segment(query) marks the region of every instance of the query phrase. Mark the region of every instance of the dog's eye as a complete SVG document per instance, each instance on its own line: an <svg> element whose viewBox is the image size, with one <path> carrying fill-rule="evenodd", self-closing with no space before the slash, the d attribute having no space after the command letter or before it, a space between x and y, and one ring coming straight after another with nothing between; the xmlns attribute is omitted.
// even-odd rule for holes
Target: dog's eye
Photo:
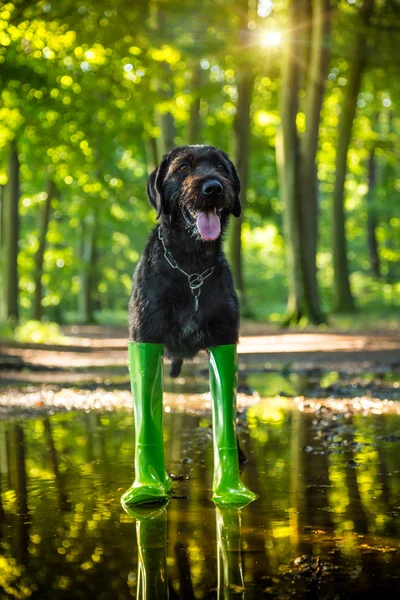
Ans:
<svg viewBox="0 0 400 600"><path fill-rule="evenodd" d="M179 171L185 172L189 171L189 165L187 163L185 163L181 165L180 164Z"/></svg>
<svg viewBox="0 0 400 600"><path fill-rule="evenodd" d="M216 165L216 169L219 171L224 171L225 169L225 165L221 162L220 162Z"/></svg>

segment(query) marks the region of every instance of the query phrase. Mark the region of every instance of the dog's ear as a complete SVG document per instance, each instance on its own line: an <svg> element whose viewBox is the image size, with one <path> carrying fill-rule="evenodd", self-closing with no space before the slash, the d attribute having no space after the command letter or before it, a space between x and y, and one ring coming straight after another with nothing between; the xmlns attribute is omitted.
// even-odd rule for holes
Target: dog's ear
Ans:
<svg viewBox="0 0 400 600"><path fill-rule="evenodd" d="M162 213L169 214L169 207L163 191L163 183L168 166L170 157L170 153L164 156L162 161L158 167L151 173L147 183L147 195L150 203L157 210L157 218L159 218Z"/></svg>
<svg viewBox="0 0 400 600"><path fill-rule="evenodd" d="M223 155L230 167L232 179L233 179L234 195L234 203L230 211L232 215L236 217L240 217L241 213L240 193L241 187L240 181L235 167L227 154L223 151Z"/></svg>

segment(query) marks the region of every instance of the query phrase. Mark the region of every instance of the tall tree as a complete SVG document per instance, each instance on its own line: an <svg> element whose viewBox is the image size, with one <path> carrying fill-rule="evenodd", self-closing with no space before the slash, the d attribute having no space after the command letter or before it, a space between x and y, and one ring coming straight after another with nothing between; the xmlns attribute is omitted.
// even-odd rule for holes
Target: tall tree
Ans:
<svg viewBox="0 0 400 600"><path fill-rule="evenodd" d="M348 77L348 84L344 91L343 103L339 123L339 127L336 151L336 176L333 197L332 228L333 238L334 296L334 310L340 312L352 311L354 307L354 300L351 292L349 276L349 269L347 257L347 245L345 229L344 191L347 168L347 156L352 134L353 123L356 112L358 95L360 90L362 77L367 61L367 48L369 33L369 25L374 9L374 0L364 0L358 16L359 22L355 37Z"/></svg>
<svg viewBox="0 0 400 600"><path fill-rule="evenodd" d="M53 180L50 178L47 185L46 198L39 208L39 245L35 257L35 273L34 277L35 287L33 310L33 318L40 321L42 317L42 281L44 258L46 239L51 212L51 206L56 190L56 188Z"/></svg>
<svg viewBox="0 0 400 600"><path fill-rule="evenodd" d="M328 64L330 29L330 0L313 0L311 6L311 22L309 21L310 9L308 2L298 2L290 0L288 10L288 22L282 69L282 83L279 106L281 121L281 128L277 136L277 160L281 193L285 207L284 220L289 272L289 297L285 324L298 323L303 316L310 321L317 324L324 321L318 294L316 259L317 241L318 187L316 168L316 160L320 115ZM302 139L299 134L297 120L299 109L299 94L302 81L305 86L304 110L306 117L306 129ZM304 48L300 44L300 40L305 34L311 38L311 48L309 53L304 52Z"/></svg>
<svg viewBox="0 0 400 600"><path fill-rule="evenodd" d="M372 275L377 279L381 277L380 266L380 261L378 243L376 232L378 223L375 199L377 174L377 159L374 144L369 151L367 170L368 168L368 191L366 196L367 212L367 238L370 267Z"/></svg>
<svg viewBox="0 0 400 600"><path fill-rule="evenodd" d="M4 189L5 189L3 185L0 185L0 290L4 290ZM0 293L0 320L3 316L3 305L5 300L4 293Z"/></svg>
<svg viewBox="0 0 400 600"><path fill-rule="evenodd" d="M242 208L241 216L237 219L232 219L230 227L229 250L233 275L237 291L240 299L242 311L245 315L248 311L248 306L246 298L243 269L242 242L241 238L246 204L246 192L248 183L249 169L250 137L250 114L251 96L254 83L254 75L251 69L243 69L238 74L238 96L237 111L233 129L233 150L232 155L241 183L240 199Z"/></svg>
<svg viewBox="0 0 400 600"><path fill-rule="evenodd" d="M3 262L4 274L3 280L4 286L4 318L8 320L18 321L19 316L18 293L19 286L18 269L19 224L20 169L17 145L15 138L11 145L8 164L8 181L4 196L4 210L3 214L4 218L3 230L4 238L3 254L4 258Z"/></svg>
<svg viewBox="0 0 400 600"><path fill-rule="evenodd" d="M81 256L80 291L79 300L79 307L80 319L82 323L91 323L95 322L94 313L94 296L93 294L95 282L96 270L97 250L96 245L98 234L98 208L93 204L82 223Z"/></svg>
<svg viewBox="0 0 400 600"><path fill-rule="evenodd" d="M301 166L300 178L301 190L301 210L302 236L304 260L304 287L309 316L310 320L317 322L325 321L320 307L316 260L318 236L318 184L316 159L318 147L320 116L329 62L330 46L330 0L313 0L312 5L311 20L312 28L310 38L311 46L305 95L304 108L306 128L300 144Z"/></svg>
<svg viewBox="0 0 400 600"><path fill-rule="evenodd" d="M198 65L193 68L191 92L192 98L189 115L187 140L188 138L188 144L199 144L200 120L200 106L201 100L199 91L199 87L201 82L202 71L201 67Z"/></svg>
<svg viewBox="0 0 400 600"><path fill-rule="evenodd" d="M239 26L239 45L241 49L236 76L238 97L235 118L233 126L233 138L232 157L237 170L241 185L240 199L242 208L241 218L231 220L229 234L229 254L233 275L241 306L241 310L244 315L249 311L246 298L243 270L242 245L241 237L246 203L246 194L248 182L249 168L250 142L251 131L250 126L250 111L252 94L254 83L254 75L252 64L249 60L247 51L248 41L249 1L245 0L240 13Z"/></svg>
<svg viewBox="0 0 400 600"><path fill-rule="evenodd" d="M149 177L152 172L157 166L159 162L159 157L157 144L157 140L149 131L144 131L144 142L146 157L147 173Z"/></svg>
<svg viewBox="0 0 400 600"><path fill-rule="evenodd" d="M174 117L170 110L166 110L162 106L161 110L157 110L156 117L160 128L161 134L159 138L160 154L162 155L172 150L175 146L176 129ZM163 60L161 63L161 75L157 83L159 94L163 102L167 104L173 97L174 89L173 91L172 75L170 65L167 61ZM167 33L167 18L165 13L159 4L157 8L156 21L157 35L160 40L165 40Z"/></svg>

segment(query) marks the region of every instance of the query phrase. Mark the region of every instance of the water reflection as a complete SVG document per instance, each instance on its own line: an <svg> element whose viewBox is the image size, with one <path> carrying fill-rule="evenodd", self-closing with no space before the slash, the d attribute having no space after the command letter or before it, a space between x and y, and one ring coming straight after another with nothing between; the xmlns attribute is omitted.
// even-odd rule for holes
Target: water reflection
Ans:
<svg viewBox="0 0 400 600"><path fill-rule="evenodd" d="M245 593L241 551L241 533L240 510L216 508L217 536L218 560L218 600L235 600L244 599L244 591Z"/></svg>
<svg viewBox="0 0 400 600"><path fill-rule="evenodd" d="M134 509L124 506L125 510L136 520L136 535L138 550L138 567L136 600L165 600L171 597L167 573L167 505L160 508L148 508ZM217 557L217 600L234 600L244 599L245 592L241 554L240 509L224 509L216 507ZM187 549L184 544L177 542L175 548L179 578L179 597L189 600L196 598L190 574L191 570ZM172 587L172 597L177 596Z"/></svg>
<svg viewBox="0 0 400 600"><path fill-rule="evenodd" d="M132 517L136 519L136 536L138 551L137 591L136 596L137 600L164 600L169 599L167 573L167 559L166 555L167 543L167 520L166 505L155 510L151 508L147 509L138 509L134 510L127 507L124 508Z"/></svg>
<svg viewBox="0 0 400 600"><path fill-rule="evenodd" d="M242 480L261 497L241 512L216 510L211 500L212 460L211 415L165 414L166 455L169 469L180 478L174 483L174 495L166 510L152 518L124 513L118 501L131 480L133 465L133 428L130 413L65 413L35 419L0 421L0 597L31 598L183 598L306 598L364 598L375 592L393 597L400 589L400 499L399 434L400 418L397 414L367 415L323 409L309 413L289 408L287 404L264 400L251 407L239 423L240 441L249 460Z"/></svg>

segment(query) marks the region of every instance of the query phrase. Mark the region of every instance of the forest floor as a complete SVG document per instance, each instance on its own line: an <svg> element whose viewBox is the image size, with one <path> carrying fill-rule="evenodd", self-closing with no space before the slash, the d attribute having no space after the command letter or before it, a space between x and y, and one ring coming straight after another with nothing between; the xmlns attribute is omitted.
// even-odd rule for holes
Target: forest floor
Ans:
<svg viewBox="0 0 400 600"><path fill-rule="evenodd" d="M239 363L239 391L248 396L254 393L264 397L327 399L360 398L391 402L400 399L400 332L385 330L348 332L329 330L324 332L308 330L295 333L279 330L269 325L250 323L243 325L238 349ZM0 343L0 407L15 408L51 407L60 402L60 408L67 406L92 409L93 401L99 404L98 408L130 407L126 328L112 326L71 326L62 328L63 337L58 344L42 344L7 342ZM172 408L178 399L183 408L187 398L191 397L192 407L208 401L204 394L208 389L208 370L206 353L201 353L193 361L184 365L180 379L171 380L166 373L164 387ZM244 406L251 398L239 398L238 403Z"/></svg>
<svg viewBox="0 0 400 600"><path fill-rule="evenodd" d="M400 371L400 333L380 330L366 333L356 332L343 332L331 330L324 332L306 331L293 333L279 330L268 325L250 323L242 326L240 341L238 348L239 362L262 362L275 367L290 365L294 370L311 370L320 369L327 371L351 369L358 372L372 371L377 372ZM72 381L77 370L89 373L92 369L122 367L127 365L127 337L126 328L106 326L76 326L62 328L64 337L61 343L49 344L20 343L0 340L0 379L34 382L39 377L42 382L47 379L53 381L58 379L57 374L63 373L62 379L68 379L68 373ZM205 355L195 360L195 364L205 362Z"/></svg>

